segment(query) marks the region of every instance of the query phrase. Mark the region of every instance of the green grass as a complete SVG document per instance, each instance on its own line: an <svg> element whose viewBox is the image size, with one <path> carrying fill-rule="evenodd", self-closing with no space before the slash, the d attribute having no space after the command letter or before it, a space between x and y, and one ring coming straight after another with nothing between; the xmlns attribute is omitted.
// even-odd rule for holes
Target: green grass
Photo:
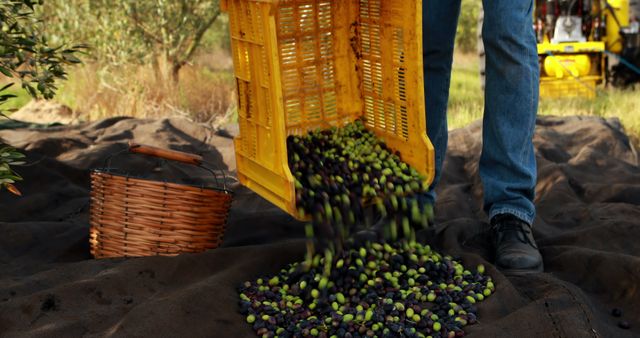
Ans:
<svg viewBox="0 0 640 338"><path fill-rule="evenodd" d="M625 90L610 88L604 88L599 90L596 98L592 100L578 98L552 99L545 99L540 102L540 114L545 115L555 115L559 116L576 115L584 115L597 116L605 118L615 117L619 118L627 133L633 140L636 145L640 145L640 90Z"/></svg>
<svg viewBox="0 0 640 338"><path fill-rule="evenodd" d="M599 116L605 118L618 117L622 123L627 133L632 139L636 145L640 145L640 90L624 90L612 88L600 88L596 99L576 98L552 99L542 99L539 108L539 115L573 116L578 115ZM483 113L483 106L484 98L481 90L477 58L467 55L456 55L452 76L450 94L448 118L449 128L453 129L463 127L481 118Z"/></svg>
<svg viewBox="0 0 640 338"><path fill-rule="evenodd" d="M456 55L451 81L448 111L448 124L450 129L460 128L466 126L472 122L481 118L483 113L484 99L484 94L481 88L477 58L464 55Z"/></svg>

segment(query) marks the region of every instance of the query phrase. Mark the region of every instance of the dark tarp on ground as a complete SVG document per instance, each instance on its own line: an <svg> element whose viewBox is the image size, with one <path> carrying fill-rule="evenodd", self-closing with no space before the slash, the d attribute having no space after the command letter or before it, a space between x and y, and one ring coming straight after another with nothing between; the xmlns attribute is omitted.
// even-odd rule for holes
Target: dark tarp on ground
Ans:
<svg viewBox="0 0 640 338"><path fill-rule="evenodd" d="M139 120L118 118L72 127L58 127L41 130L2 130L0 138L26 150L34 165L18 169L27 180L19 185L25 196L19 199L0 192L0 289L0 336L74 337L79 336L120 336L249 337L253 334L236 310L237 298L234 288L239 282L278 271L283 265L301 259L303 252L303 226L244 188L238 187L223 248L202 254L165 258L91 260L88 251L88 169L101 166L105 156L121 148L128 140L204 154L208 161L234 169L232 141L202 127L180 120ZM546 273L525 277L507 278L490 266L486 269L496 280L497 292L478 307L480 324L467 327L468 334L478 337L621 337L640 334L640 170L636 154L617 121L586 117L563 118L543 117L538 120L535 142L539 167L537 194L538 217L534 229L545 260ZM436 208L437 226L431 240L446 253L461 257L469 267L492 259L486 233L486 218L481 210L481 191L477 162L480 152L480 123L451 132L450 148ZM622 308L633 329L621 330L609 312L614 306ZM148 165L147 160L132 160L136 168Z"/></svg>

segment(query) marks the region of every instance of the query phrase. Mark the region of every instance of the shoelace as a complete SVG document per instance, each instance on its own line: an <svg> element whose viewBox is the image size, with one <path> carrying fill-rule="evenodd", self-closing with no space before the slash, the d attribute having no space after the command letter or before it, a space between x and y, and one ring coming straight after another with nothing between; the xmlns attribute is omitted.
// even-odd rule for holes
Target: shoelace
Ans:
<svg viewBox="0 0 640 338"><path fill-rule="evenodd" d="M500 222L493 227L495 232L500 233L515 232L518 240L524 244L531 245L533 248L538 249L537 245L531 240L531 230L529 226L520 222L516 221L503 221L505 222Z"/></svg>

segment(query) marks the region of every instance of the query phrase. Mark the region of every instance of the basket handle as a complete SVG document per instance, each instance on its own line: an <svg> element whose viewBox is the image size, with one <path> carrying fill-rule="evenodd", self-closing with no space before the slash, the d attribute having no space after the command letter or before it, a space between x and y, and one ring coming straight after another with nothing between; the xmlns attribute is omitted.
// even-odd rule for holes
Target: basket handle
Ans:
<svg viewBox="0 0 640 338"><path fill-rule="evenodd" d="M161 148L136 143L130 141L128 149L129 153L136 153L167 160L171 160L199 167L211 173L215 180L218 186L222 185L225 191L227 191L227 186L226 182L228 177L224 170L217 168L215 169L222 173L222 184L220 182L214 170L204 165L202 156L194 154ZM107 160L107 167L110 167L110 162L113 155L111 155ZM126 149L119 153L126 152Z"/></svg>
<svg viewBox="0 0 640 338"><path fill-rule="evenodd" d="M146 145L138 144L133 142L129 142L129 151L132 153L142 154L159 158L169 160L180 162L197 166L201 165L203 161L202 157L198 155L183 152L172 150L164 149Z"/></svg>

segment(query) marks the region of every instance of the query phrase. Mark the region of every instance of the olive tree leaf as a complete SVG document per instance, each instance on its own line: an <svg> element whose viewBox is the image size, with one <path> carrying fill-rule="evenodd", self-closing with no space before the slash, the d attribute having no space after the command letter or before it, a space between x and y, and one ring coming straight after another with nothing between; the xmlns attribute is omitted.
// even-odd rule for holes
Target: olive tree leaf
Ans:
<svg viewBox="0 0 640 338"><path fill-rule="evenodd" d="M81 53L86 49L82 44L77 44L69 48L63 43L52 44L48 38L42 34L43 22L35 15L35 9L43 4L43 0L2 0L0 5L0 77L15 79L29 95L35 98L41 97L48 99L53 97L57 88L56 80L66 79L65 67L82 61L75 55ZM22 179L18 173L14 172L11 166L24 164L24 155L11 147L5 146L0 148L0 189L5 188L20 196L19 190L12 184ZM16 97L14 93L0 94L0 105ZM11 82L0 88L1 93L15 84ZM0 117L8 118L4 112L0 111ZM0 146L4 145L0 139Z"/></svg>

